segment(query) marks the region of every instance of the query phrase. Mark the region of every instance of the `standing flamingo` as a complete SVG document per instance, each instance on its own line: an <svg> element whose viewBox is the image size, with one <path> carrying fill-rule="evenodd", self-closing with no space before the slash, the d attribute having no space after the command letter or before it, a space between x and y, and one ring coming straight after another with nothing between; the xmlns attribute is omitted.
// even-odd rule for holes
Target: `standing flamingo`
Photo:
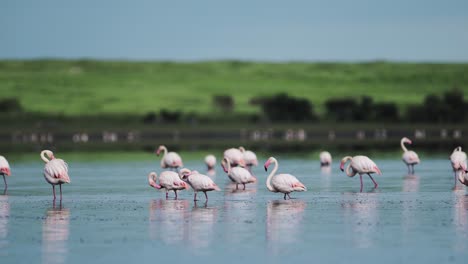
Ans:
<svg viewBox="0 0 468 264"><path fill-rule="evenodd" d="M3 176L5 188L4 186L4 192L6 192L8 187L6 179L5 175L6 176L10 176L11 174L11 172L9 164L5 157L0 155L0 174Z"/></svg>
<svg viewBox="0 0 468 264"><path fill-rule="evenodd" d="M166 147L164 145L160 145L157 150L156 153L158 157L159 155L162 150L163 154L161 161L161 168L165 169L166 168L173 168L177 170L178 168L183 166L182 160L180 156L175 152L168 152Z"/></svg>
<svg viewBox="0 0 468 264"><path fill-rule="evenodd" d="M332 163L332 158L331 154L327 151L323 151L319 153L320 162L320 166L323 167L329 167Z"/></svg>
<svg viewBox="0 0 468 264"><path fill-rule="evenodd" d="M347 161L351 159L351 162L346 169L346 176L352 177L356 175L356 173L360 175L361 188L360 191L361 193L363 188L362 174L366 174L370 177L374 184L374 189L379 186L370 174L375 173L381 175L381 171L373 161L369 157L365 156L358 155L353 157L349 156L344 157L341 161L340 168L344 172L344 166Z"/></svg>
<svg viewBox="0 0 468 264"><path fill-rule="evenodd" d="M239 149L241 152L243 156L243 159L247 168L249 172L251 172L252 166L256 166L258 165L258 161L257 157L255 153L249 150L245 150L245 148L241 146Z"/></svg>
<svg viewBox="0 0 468 264"><path fill-rule="evenodd" d="M204 160L207 167L207 170L213 170L216 164L216 157L214 155L210 154L206 156Z"/></svg>
<svg viewBox="0 0 468 264"><path fill-rule="evenodd" d="M242 152L239 149L235 148L231 148L224 151L224 153L223 158L227 158L232 166L240 166L245 167L245 163Z"/></svg>
<svg viewBox="0 0 468 264"><path fill-rule="evenodd" d="M404 144L406 143L411 144L413 144L411 140L405 137L403 137L400 143L401 147L404 151L402 157L403 162L407 165L408 169L408 174L414 174L414 165L419 164L420 160L417 153L411 150L407 150L407 149Z"/></svg>
<svg viewBox="0 0 468 264"><path fill-rule="evenodd" d="M235 167L231 168L231 166L227 158L224 158L222 162L222 166L224 170L228 175L231 180L236 183L236 191L238 188L238 184L243 184L243 189L244 191L246 187L245 184L252 183L256 182L256 178L252 176L250 172L246 169L241 167Z"/></svg>
<svg viewBox="0 0 468 264"><path fill-rule="evenodd" d="M166 191L166 200L168 197L168 191L174 191L176 200L178 198L177 191L179 190L188 189L188 184L181 180L176 172L170 171L164 171L160 173L159 180L159 184L160 185L156 184L157 176L156 172L150 172L148 176L148 181L150 186L156 189L160 189L164 188Z"/></svg>
<svg viewBox="0 0 468 264"><path fill-rule="evenodd" d="M457 146L459 147L455 148L450 157L452 168L454 172L454 179L455 177L454 187L456 187L457 182L457 171L459 174L458 179L463 183L460 179L460 177L463 177L463 171L467 171L467 154L463 151L461 146Z"/></svg>
<svg viewBox="0 0 468 264"><path fill-rule="evenodd" d="M42 160L46 163L44 169L44 175L45 179L48 183L52 185L53 188L54 202L56 198L55 191L55 185L60 185L60 202L62 199L62 190L61 185L65 183L71 183L68 173L68 165L64 160L55 158L53 152L49 150L43 150L40 154ZM46 156L49 158L47 160Z"/></svg>
<svg viewBox="0 0 468 264"><path fill-rule="evenodd" d="M291 200L289 193L296 191L297 192L307 191L307 188L294 176L290 174L279 174L275 175L278 169L278 161L273 157L271 157L263 164L266 172L271 163L275 163L274 168L268 177L266 183L267 189L272 192L279 192L284 193L284 198L286 201L286 196Z"/></svg>
<svg viewBox="0 0 468 264"><path fill-rule="evenodd" d="M197 193L200 191L204 192L206 200L207 201L208 200L207 191L211 191L215 190L217 191L221 191L221 189L215 184L211 178L205 175L199 173L195 171L191 171L188 169L184 168L180 170L179 175L182 180L186 182L191 186L194 191L194 201L197 201L196 196L197 198Z"/></svg>

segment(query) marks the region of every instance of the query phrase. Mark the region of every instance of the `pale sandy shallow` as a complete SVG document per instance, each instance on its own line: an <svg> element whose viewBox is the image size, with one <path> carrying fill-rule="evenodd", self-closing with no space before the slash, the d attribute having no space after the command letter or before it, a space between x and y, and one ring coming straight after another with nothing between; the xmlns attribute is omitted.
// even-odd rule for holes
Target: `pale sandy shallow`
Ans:
<svg viewBox="0 0 468 264"><path fill-rule="evenodd" d="M69 161L72 184L64 186L64 198L61 208L58 201L54 209L51 197L51 188L40 175L44 164L38 162L25 162L12 165L13 176L8 178L10 187L7 195L0 196L0 263L154 263L164 261L171 263L189 262L226 263L250 262L293 263L468 263L468 196L464 186L453 192L453 178L448 159L423 160L416 168L416 177L405 177L406 167L400 160L375 160L384 174L375 178L380 186L375 191L369 178L364 177L365 193L359 193L359 178L347 178L338 168L338 162L334 162L330 174L322 173L318 161L279 158L281 172L293 173L309 188L309 192L292 194L293 200L283 201L282 195L268 192L264 184L267 174L260 165L253 171L260 181L243 191L233 192L233 187L218 166L215 181L224 191L209 193L209 200L206 205L203 198L194 205L192 191L181 192L178 200L166 200L163 192L150 189L146 180L147 173L153 170L160 171L158 161L100 162L85 163ZM204 171L201 161L185 161L187 167Z"/></svg>

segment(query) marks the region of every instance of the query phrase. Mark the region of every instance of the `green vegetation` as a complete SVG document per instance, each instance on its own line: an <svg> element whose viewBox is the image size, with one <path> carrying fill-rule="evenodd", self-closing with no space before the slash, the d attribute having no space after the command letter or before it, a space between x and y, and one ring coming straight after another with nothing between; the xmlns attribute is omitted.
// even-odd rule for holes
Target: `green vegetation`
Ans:
<svg viewBox="0 0 468 264"><path fill-rule="evenodd" d="M207 114L215 112L219 117L224 114L216 109L213 97L221 95L231 95L234 99L233 111L238 114L258 113L261 106L248 103L252 98L268 96L284 92L291 96L308 99L312 102L317 113L322 114L325 110L325 101L330 98L371 96L375 102L395 102L399 108L405 108L411 104L421 104L428 93L439 95L456 86L468 95L468 64L425 64L376 62L355 64L347 63L269 63L230 61L199 62L193 63L101 61L81 60L72 61L64 60L37 60L35 61L0 61L0 98L16 98L25 112L52 113L67 116L91 115L122 113L140 115L165 109L187 113Z"/></svg>

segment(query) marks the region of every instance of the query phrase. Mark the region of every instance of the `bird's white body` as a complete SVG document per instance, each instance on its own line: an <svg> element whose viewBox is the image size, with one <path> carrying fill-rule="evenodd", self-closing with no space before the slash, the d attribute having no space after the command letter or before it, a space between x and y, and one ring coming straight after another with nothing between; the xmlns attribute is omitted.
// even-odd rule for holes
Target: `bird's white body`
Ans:
<svg viewBox="0 0 468 264"><path fill-rule="evenodd" d="M224 151L224 153L223 158L227 158L232 166L236 166L239 165L243 166L245 165L245 161L244 161L242 152L239 149L235 148L231 148Z"/></svg>
<svg viewBox="0 0 468 264"><path fill-rule="evenodd" d="M10 176L11 174L10 166L8 162L5 157L0 155L0 174L7 175L5 176Z"/></svg>
<svg viewBox="0 0 468 264"><path fill-rule="evenodd" d="M199 173L195 171L191 172L190 170L186 169L182 169L179 173L180 177L186 182L187 182L194 191L194 200L196 200L197 191L198 192L203 191L205 194L206 199L208 199L206 192L208 191L212 191L214 190L219 191L221 190L214 182L211 178L205 175Z"/></svg>
<svg viewBox="0 0 468 264"><path fill-rule="evenodd" d="M210 154L206 156L204 160L206 165L208 169L209 170L215 169L214 168L216 164L216 157L214 155Z"/></svg>
<svg viewBox="0 0 468 264"><path fill-rule="evenodd" d="M236 183L236 189L238 189L238 184L243 184L245 191L245 184L252 183L256 182L256 178L253 176L251 174L247 169L240 167L231 167L230 163L229 163L227 158L224 158L222 164L225 171L228 175L228 176L231 180L232 181Z"/></svg>
<svg viewBox="0 0 468 264"><path fill-rule="evenodd" d="M168 168L172 168L176 169L183 166L182 157L181 159L180 155L175 152L168 152L166 147L162 145L160 145L156 153L159 157L159 155L162 150L163 154L160 164L162 169Z"/></svg>
<svg viewBox="0 0 468 264"><path fill-rule="evenodd" d="M56 197L55 194L55 185L60 185L60 200L62 200L62 196L61 185L65 183L71 183L70 178L68 174L68 165L64 160L55 158L53 152L49 150L43 150L40 155L42 160L45 162L44 173L44 177L47 182L52 185L53 189L54 201ZM49 156L50 160L47 158Z"/></svg>
<svg viewBox="0 0 468 264"><path fill-rule="evenodd" d="M319 155L320 163L322 167L325 166L330 166L332 162L332 158L331 154L327 151L321 151Z"/></svg>
<svg viewBox="0 0 468 264"><path fill-rule="evenodd" d="M176 199L177 197L177 191L179 190L188 189L188 184L180 179L178 173L171 171L164 171L160 173L159 180L159 184L156 183L157 179L157 175L155 172L151 172L148 176L148 182L150 186L156 189L160 189L164 188L166 191L166 199L168 196L168 191L174 191Z"/></svg>
<svg viewBox="0 0 468 264"><path fill-rule="evenodd" d="M368 175L374 183L374 187L377 189L378 185L375 181L370 174L374 173L381 174L381 172L377 165L369 158L366 156L358 155L353 157L349 156L344 157L341 161L340 168L341 170L346 172L346 176L353 177L357 174L361 175L360 176L361 186L361 193L363 188L362 175L367 173ZM351 160L350 164L347 167L344 171L344 164L349 160Z"/></svg>
<svg viewBox="0 0 468 264"><path fill-rule="evenodd" d="M463 152L461 147L460 146L456 148L455 148L450 157L451 165L454 172L454 176L455 180L454 183L454 187L456 187L456 183L457 179L464 185L468 185L468 177L466 172L467 170L467 155L464 151Z"/></svg>
<svg viewBox="0 0 468 264"><path fill-rule="evenodd" d="M258 161L257 157L255 153L249 150L245 150L243 147L239 147L239 149L242 153L242 156L245 163L245 165L250 167L252 166L256 166L258 165Z"/></svg>
<svg viewBox="0 0 468 264"><path fill-rule="evenodd" d="M411 150L409 150L405 147L405 143L412 144L411 140L405 137L403 137L400 142L401 147L403 151L402 158L403 162L408 166L408 173L413 174L414 174L414 165L418 164L421 162L417 153Z"/></svg>
<svg viewBox="0 0 468 264"><path fill-rule="evenodd" d="M268 190L272 192L279 192L284 193L284 198L285 200L287 195L289 198L289 193L294 192L298 192L307 191L307 188L294 176L290 174L275 174L278 169L278 162L274 157L270 157L266 162L264 166L266 171L271 162L275 164L274 168L267 178L266 185Z"/></svg>

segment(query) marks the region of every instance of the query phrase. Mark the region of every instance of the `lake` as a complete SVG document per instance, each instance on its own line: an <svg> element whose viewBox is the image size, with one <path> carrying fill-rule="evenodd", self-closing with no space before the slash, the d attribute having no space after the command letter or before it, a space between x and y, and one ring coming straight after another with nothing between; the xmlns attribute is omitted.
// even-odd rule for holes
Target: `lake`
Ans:
<svg viewBox="0 0 468 264"><path fill-rule="evenodd" d="M124 160L120 157L89 160L73 157L69 160L71 184L63 186L63 201L53 204L51 187L42 176L43 164L40 160L20 159L16 162L10 160L13 175L8 178L9 188L6 195L0 195L0 258L2 263L106 263L205 262L210 263L259 262L286 263L468 263L468 198L466 188L461 186L453 190L453 175L448 158L424 158L413 176L406 175L406 167L398 154L393 158L374 158L384 175L374 177L380 186L375 190L368 176L364 176L364 192L359 194L359 177L350 178L340 171L338 157L334 157L334 163L330 171L321 171L318 160L278 156L279 172L292 173L309 188L307 192L291 194L292 200L285 201L282 194L269 192L265 185L267 174L261 165L253 169L259 182L247 186L246 191L236 191L219 165L213 178L223 191L208 193L209 200L206 204L203 194L199 195L200 201L194 203L192 190L179 192L179 200L173 200L173 192L166 201L164 192L149 188L146 175L151 171L161 172L157 158ZM186 167L204 172L203 156L184 161Z"/></svg>

